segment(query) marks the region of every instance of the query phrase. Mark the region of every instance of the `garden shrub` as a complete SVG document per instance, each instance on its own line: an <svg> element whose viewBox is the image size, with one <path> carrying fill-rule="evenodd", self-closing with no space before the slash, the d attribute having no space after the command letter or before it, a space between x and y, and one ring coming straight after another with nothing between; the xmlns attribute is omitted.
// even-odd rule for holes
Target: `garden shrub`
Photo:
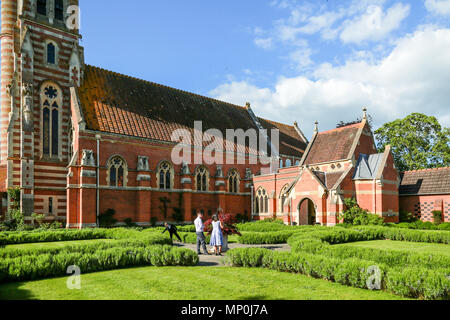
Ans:
<svg viewBox="0 0 450 320"><path fill-rule="evenodd" d="M399 268L388 270L386 281L386 289L391 292L398 295L415 298L421 298L431 300L449 300L450 280L450 269L436 269L432 270L419 267L411 267L409 268Z"/></svg>
<svg viewBox="0 0 450 320"><path fill-rule="evenodd" d="M450 231L450 222L447 222L440 224L438 227L439 230L445 230Z"/></svg>
<svg viewBox="0 0 450 320"><path fill-rule="evenodd" d="M119 247L100 250L93 252L71 252L63 251L56 254L48 254L22 256L13 258L8 258L0 260L0 282L23 281L41 279L50 277L65 276L68 267L72 265L78 266L83 274L107 270L145 265L160 266L173 266L177 265L188 266L192 266L198 264L198 257L193 251L186 249L176 248L169 246L152 246L148 247Z"/></svg>
<svg viewBox="0 0 450 320"><path fill-rule="evenodd" d="M439 211L437 210L432 212L433 216L433 221L435 225L440 225L442 222L442 211Z"/></svg>
<svg viewBox="0 0 450 320"><path fill-rule="evenodd" d="M114 218L115 212L115 210L113 209L107 209L106 212L103 213L99 215L99 226L103 228L110 228L118 222L118 220Z"/></svg>
<svg viewBox="0 0 450 320"><path fill-rule="evenodd" d="M384 219L378 215L369 213L367 210L361 208L358 204L356 200L352 198L348 198L343 201L347 209L339 216L339 220L343 220L344 224L357 225L384 225Z"/></svg>
<svg viewBox="0 0 450 320"><path fill-rule="evenodd" d="M239 237L239 242L243 244L279 244L286 243L289 238L296 232L294 231L278 231L274 232L249 232L243 233L241 237Z"/></svg>

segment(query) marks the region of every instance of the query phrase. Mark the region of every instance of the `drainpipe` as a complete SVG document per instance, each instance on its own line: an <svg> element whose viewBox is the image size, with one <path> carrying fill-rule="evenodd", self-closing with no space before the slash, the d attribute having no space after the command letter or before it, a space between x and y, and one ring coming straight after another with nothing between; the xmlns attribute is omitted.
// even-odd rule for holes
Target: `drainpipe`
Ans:
<svg viewBox="0 0 450 320"><path fill-rule="evenodd" d="M100 157L100 141L101 137L100 135L96 135L97 145L97 163L96 174L97 178L96 185L96 222L98 228L99 226L99 181Z"/></svg>

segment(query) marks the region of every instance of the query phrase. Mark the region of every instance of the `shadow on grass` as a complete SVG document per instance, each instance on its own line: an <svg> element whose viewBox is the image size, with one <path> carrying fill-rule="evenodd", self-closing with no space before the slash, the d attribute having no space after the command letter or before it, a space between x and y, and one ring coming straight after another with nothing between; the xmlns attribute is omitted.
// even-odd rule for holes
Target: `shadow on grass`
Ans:
<svg viewBox="0 0 450 320"><path fill-rule="evenodd" d="M0 300L32 300L36 299L35 297L30 290L24 289L21 287L25 284L24 283L19 282L15 283L8 283L0 285Z"/></svg>

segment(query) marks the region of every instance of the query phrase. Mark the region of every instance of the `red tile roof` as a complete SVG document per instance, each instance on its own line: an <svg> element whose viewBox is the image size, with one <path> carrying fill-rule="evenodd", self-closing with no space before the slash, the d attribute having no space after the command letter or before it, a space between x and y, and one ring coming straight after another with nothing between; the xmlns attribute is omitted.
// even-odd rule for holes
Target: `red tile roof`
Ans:
<svg viewBox="0 0 450 320"><path fill-rule="evenodd" d="M361 123L352 125L328 131L319 133L316 137L306 158L304 164L309 165L340 160L347 159L349 153L359 130L361 126Z"/></svg>
<svg viewBox="0 0 450 320"><path fill-rule="evenodd" d="M86 65L83 84L78 90L80 102L83 110L87 128L92 130L171 142L172 132L177 129L187 129L193 132L194 121L203 121L203 131L210 129L218 129L226 136L226 129L257 129L246 108L173 88L123 75L92 66ZM280 129L280 150L282 154L301 157L305 146L294 127L261 119L261 123L264 128L269 129L276 127Z"/></svg>
<svg viewBox="0 0 450 320"><path fill-rule="evenodd" d="M411 195L442 194L450 194L450 167L445 167L443 168L438 168L403 172L400 174L401 180L399 191L401 195Z"/></svg>

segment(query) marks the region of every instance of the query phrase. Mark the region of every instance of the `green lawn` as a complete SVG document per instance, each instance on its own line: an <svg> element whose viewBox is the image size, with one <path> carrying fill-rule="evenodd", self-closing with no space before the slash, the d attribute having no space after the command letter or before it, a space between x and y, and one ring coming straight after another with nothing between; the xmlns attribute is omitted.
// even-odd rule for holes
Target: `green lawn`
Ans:
<svg viewBox="0 0 450 320"><path fill-rule="evenodd" d="M52 242L32 243L18 244L12 245L8 245L0 247L0 250L17 249L22 249L43 248L58 248L63 247L68 245L85 244L93 243L98 242L110 242L115 241L117 240L109 239L95 239L94 240L90 240L68 241Z"/></svg>
<svg viewBox="0 0 450 320"><path fill-rule="evenodd" d="M386 240L374 240L376 241L355 242L343 244L339 244L339 246L353 246L371 248L377 249L388 250L409 251L419 253L436 253L446 255L450 257L450 245L444 244L423 243L411 242L396 241Z"/></svg>
<svg viewBox="0 0 450 320"><path fill-rule="evenodd" d="M223 267L167 267L161 268L145 267L88 274L82 277L82 290L69 290L66 286L67 278L61 278L27 282L6 284L0 286L0 300L10 299L19 300L29 299L56 300L183 300L283 300L394 300L403 298L383 292L372 291L348 287L318 279L309 278L302 275L286 273L263 269L254 269Z"/></svg>

